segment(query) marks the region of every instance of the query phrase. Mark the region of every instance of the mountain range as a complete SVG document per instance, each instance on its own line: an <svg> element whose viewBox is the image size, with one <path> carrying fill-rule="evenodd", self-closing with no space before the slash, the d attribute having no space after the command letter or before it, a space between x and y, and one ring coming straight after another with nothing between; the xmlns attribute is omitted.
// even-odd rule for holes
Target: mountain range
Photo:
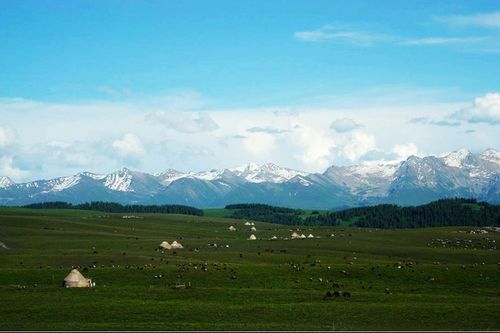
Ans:
<svg viewBox="0 0 500 333"><path fill-rule="evenodd" d="M195 172L185 172L169 169L162 173L150 174L125 168L109 174L82 172L72 176L21 183L15 183L7 177L0 177L0 205L21 205L49 201L65 201L73 204L91 201L108 201L139 204L181 204L199 207L222 207L228 204L247 202L293 207L317 209L335 209L385 203L404 205L424 204L437 199L456 197L472 198L496 204L500 204L500 151L489 149L477 154L462 149L440 157L432 156L423 157L411 156L404 161L391 163L369 162L360 165L344 166L332 166L322 173L309 173L282 167L270 163L259 165L251 163L238 168Z"/></svg>

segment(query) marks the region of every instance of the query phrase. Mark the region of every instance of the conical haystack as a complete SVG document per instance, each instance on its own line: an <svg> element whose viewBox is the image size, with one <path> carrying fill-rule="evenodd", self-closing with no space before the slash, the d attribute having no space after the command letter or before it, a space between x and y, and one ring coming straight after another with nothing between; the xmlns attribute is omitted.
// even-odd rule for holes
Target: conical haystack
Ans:
<svg viewBox="0 0 500 333"><path fill-rule="evenodd" d="M254 227L253 226L250 230L254 232L258 230Z"/></svg>
<svg viewBox="0 0 500 333"><path fill-rule="evenodd" d="M233 226L232 225L228 228L229 230L230 231L236 231L237 229Z"/></svg>
<svg viewBox="0 0 500 333"><path fill-rule="evenodd" d="M293 232L291 236L292 239L296 239L301 237L300 236L298 233L294 232Z"/></svg>
<svg viewBox="0 0 500 333"><path fill-rule="evenodd" d="M249 240L256 240L256 236L253 234L252 233L248 239Z"/></svg>
<svg viewBox="0 0 500 333"><path fill-rule="evenodd" d="M313 238L315 237L311 234L310 234L306 237L309 238Z"/></svg>
<svg viewBox="0 0 500 333"><path fill-rule="evenodd" d="M246 226L250 226L251 224L251 223L247 221L243 224Z"/></svg>

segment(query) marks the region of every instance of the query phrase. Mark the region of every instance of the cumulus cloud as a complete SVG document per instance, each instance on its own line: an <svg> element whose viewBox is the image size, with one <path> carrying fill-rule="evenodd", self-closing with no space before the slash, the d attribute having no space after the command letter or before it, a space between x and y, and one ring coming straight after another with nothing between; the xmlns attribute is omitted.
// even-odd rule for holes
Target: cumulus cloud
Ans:
<svg viewBox="0 0 500 333"><path fill-rule="evenodd" d="M0 176L6 176L15 181L17 181L21 179L29 174L29 172L20 168L15 165L14 158L11 156L3 156L1 157L0 158Z"/></svg>
<svg viewBox="0 0 500 333"><path fill-rule="evenodd" d="M358 160L361 157L372 150L376 149L376 140L374 136L363 132L357 131L350 135L349 142L344 146L343 151L345 155L349 160L354 161Z"/></svg>
<svg viewBox="0 0 500 333"><path fill-rule="evenodd" d="M9 128L1 127L0 128L0 149L1 149L13 144L16 140L17 135L16 135L15 131Z"/></svg>
<svg viewBox="0 0 500 333"><path fill-rule="evenodd" d="M257 158L269 157L270 152L274 149L276 144L276 140L275 136L267 133L257 132L250 134L242 139L243 147L245 150Z"/></svg>
<svg viewBox="0 0 500 333"><path fill-rule="evenodd" d="M466 121L470 123L486 123L492 125L500 125L500 93L489 93L483 96L475 98L473 104L452 114L451 117L455 119L462 120Z"/></svg>
<svg viewBox="0 0 500 333"><path fill-rule="evenodd" d="M330 128L334 130L339 133L342 133L351 131L357 128L361 127L361 125L357 123L353 120L349 118L340 118L335 120L330 124Z"/></svg>
<svg viewBox="0 0 500 333"><path fill-rule="evenodd" d="M117 140L113 141L112 146L118 153L120 155L127 157L135 157L133 158L139 157L145 154L145 150L143 146L142 142L139 137L134 134L130 133L125 133L122 138Z"/></svg>
<svg viewBox="0 0 500 333"><path fill-rule="evenodd" d="M28 180L74 174L83 170L101 173L109 172L121 166L134 166L146 172L158 172L173 166L182 170L232 167L249 162L273 162L280 165L312 172L321 172L331 165L347 165L372 160L394 161L415 154L421 154L420 148L433 154L461 147L478 151L490 145L496 136L496 126L478 126L476 133L465 133L469 120L447 117L457 110L468 109L488 109L492 106L482 100L469 107L462 102L443 103L447 96L440 94L431 98L423 98L415 87L398 90L377 90L369 95L353 95L350 101L367 101L354 107L350 102L337 107L327 103L313 106L305 104L234 109L209 109L196 102L196 94L170 98L168 104L164 100L151 108L149 101L101 102L66 104L18 100L0 100L0 143L1 173ZM418 132L408 120L421 125ZM381 96L375 106L372 96ZM452 127L459 122L465 127ZM386 98L397 95L397 100ZM5 129L15 127L17 132ZM36 117L36 122L26 121ZM475 113L469 110L468 117ZM413 105L416 100L422 104Z"/></svg>
<svg viewBox="0 0 500 333"><path fill-rule="evenodd" d="M408 157L413 156L422 156L423 154L417 147L414 143L409 143L407 144L397 144L392 147L391 152L395 154L397 160L406 160Z"/></svg>
<svg viewBox="0 0 500 333"><path fill-rule="evenodd" d="M151 113L147 115L146 119L153 123L159 123L166 127L180 132L187 133L208 132L213 131L219 128L216 122L205 112L172 112L159 110Z"/></svg>
<svg viewBox="0 0 500 333"><path fill-rule="evenodd" d="M297 124L294 126L295 130L290 135L290 141L295 148L291 148L297 152L294 155L303 165L310 169L321 170L329 166L331 162L331 157L332 151L336 145L335 141L323 131L313 127L302 124Z"/></svg>

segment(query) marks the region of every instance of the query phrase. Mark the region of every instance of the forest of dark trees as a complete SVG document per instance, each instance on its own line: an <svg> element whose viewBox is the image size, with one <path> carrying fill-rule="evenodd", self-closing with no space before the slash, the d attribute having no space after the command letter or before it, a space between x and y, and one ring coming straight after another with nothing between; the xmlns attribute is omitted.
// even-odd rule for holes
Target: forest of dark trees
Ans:
<svg viewBox="0 0 500 333"><path fill-rule="evenodd" d="M237 219L245 219L266 222L279 224L296 225L304 224L304 220L301 216L304 212L299 209L294 209L261 204L249 203L251 204L237 204L227 205L225 208L233 211L229 217Z"/></svg>
<svg viewBox="0 0 500 333"><path fill-rule="evenodd" d="M385 204L374 206L352 208L340 211L315 214L306 217L303 210L277 207L258 204L245 204L229 205L225 208L233 210L231 217L239 219L248 219L266 222L294 225L315 225L332 226L339 225L342 221L352 223L357 226L362 227L387 228L410 228L452 226L500 226L500 206L477 201L473 199L443 199L419 206L402 207L395 205Z"/></svg>
<svg viewBox="0 0 500 333"><path fill-rule="evenodd" d="M393 205L380 205L372 207L355 208L333 213L335 217L344 220L355 220L355 225L361 227L392 228L411 228L432 227L455 226L500 226L500 206L496 205L492 205L484 202L478 202L474 199L443 199L424 205L412 207L401 207Z"/></svg>
<svg viewBox="0 0 500 333"><path fill-rule="evenodd" d="M110 213L156 213L177 214L201 216L204 214L202 210L197 208L181 205L124 205L112 202L102 202L98 201L94 202L78 204L74 205L66 202L57 201L55 202L51 202L37 203L23 206L24 208L41 209L76 209L107 212Z"/></svg>

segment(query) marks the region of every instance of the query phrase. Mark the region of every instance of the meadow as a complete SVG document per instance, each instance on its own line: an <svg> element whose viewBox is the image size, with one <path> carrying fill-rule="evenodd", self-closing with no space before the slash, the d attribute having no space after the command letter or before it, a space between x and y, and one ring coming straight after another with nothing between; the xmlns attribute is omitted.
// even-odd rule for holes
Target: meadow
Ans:
<svg viewBox="0 0 500 333"><path fill-rule="evenodd" d="M288 238L297 227L255 222L256 232L252 232L243 220L232 220L221 210L209 212L203 217L165 214L130 214L141 218L123 218L123 214L111 214L92 211L0 208L0 330L500 330L500 255L496 246L500 239L499 232L471 233L479 228L453 227L396 230L349 227L302 227L298 232L316 238L295 240L269 240L273 236ZM97 284L95 288L62 288L62 281L74 266ZM158 251L157 247L164 240L181 242L185 248L172 251ZM175 289L171 286L190 283L191 288ZM324 297L338 290L341 297ZM246 239L253 233L258 238L254 242ZM235 225L237 232L228 231L229 225ZM342 297L346 291L351 297Z"/></svg>

